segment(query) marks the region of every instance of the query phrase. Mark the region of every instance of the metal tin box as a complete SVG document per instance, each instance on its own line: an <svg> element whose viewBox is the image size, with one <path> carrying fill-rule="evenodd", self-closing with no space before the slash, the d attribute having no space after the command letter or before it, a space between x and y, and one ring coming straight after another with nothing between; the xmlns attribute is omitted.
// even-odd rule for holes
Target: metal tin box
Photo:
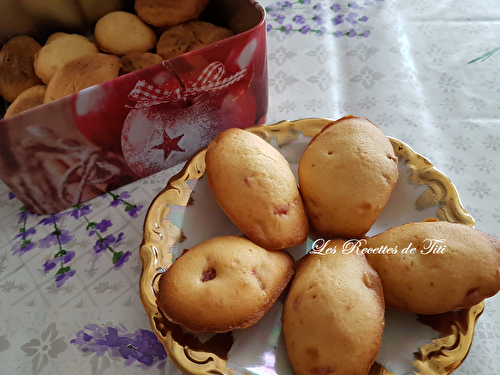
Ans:
<svg viewBox="0 0 500 375"><path fill-rule="evenodd" d="M38 214L55 213L187 160L194 152L208 144L218 132L230 127L244 127L265 122L268 102L265 11L255 0L211 0L200 18L233 30L235 35L206 47L189 52L156 65L130 73L71 95L26 111L0 121L0 177L27 209ZM28 24L33 28L26 31L43 45L43 39L56 29L45 22L38 29L36 24ZM15 35L0 28L0 43ZM76 31L93 30L93 23L82 29L82 23ZM130 9L130 4L124 4L122 9ZM64 31L71 30L66 24Z"/></svg>

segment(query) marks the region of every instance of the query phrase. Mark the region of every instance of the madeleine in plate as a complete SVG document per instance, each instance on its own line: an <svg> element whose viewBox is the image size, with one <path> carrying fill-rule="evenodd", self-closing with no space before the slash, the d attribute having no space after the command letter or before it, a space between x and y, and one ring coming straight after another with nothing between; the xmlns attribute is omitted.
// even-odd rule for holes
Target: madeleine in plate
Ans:
<svg viewBox="0 0 500 375"><path fill-rule="evenodd" d="M232 128L218 134L208 147L205 159L208 182L216 200L227 215L243 233L258 245L269 250L276 250L298 245L306 240L309 229L308 220L294 174L291 170L288 162L278 150L258 136L242 129Z"/></svg>
<svg viewBox="0 0 500 375"><path fill-rule="evenodd" d="M256 245L246 238L237 236L218 236L204 241L194 246L177 259L160 277L157 303L160 310L167 319L184 327L193 332L225 332L235 329L243 329L256 323L275 302L294 274L295 264L293 257L285 251L269 251Z"/></svg>
<svg viewBox="0 0 500 375"><path fill-rule="evenodd" d="M338 248L337 253L323 254L309 254L301 259L285 301L282 319L282 329L284 336L287 354L295 375L327 374L350 375L367 375L380 349L385 322L384 318L385 308L381 283L377 274L367 262L363 255L353 254L342 254L341 250L344 240L335 240L330 242L331 248Z"/></svg>
<svg viewBox="0 0 500 375"><path fill-rule="evenodd" d="M363 236L369 230L384 208L398 178L397 160L390 141L378 127L365 118L347 116L329 124L311 140L301 158L298 171L300 188L311 226L322 236L352 238Z"/></svg>
<svg viewBox="0 0 500 375"><path fill-rule="evenodd" d="M390 307L417 314L438 314L461 308L468 308L497 293L500 289L500 241L489 235L466 225L441 221L425 221L398 226L367 239L364 248L379 248L383 246L397 247L398 254L366 254L368 261L378 273L382 281L386 303Z"/></svg>

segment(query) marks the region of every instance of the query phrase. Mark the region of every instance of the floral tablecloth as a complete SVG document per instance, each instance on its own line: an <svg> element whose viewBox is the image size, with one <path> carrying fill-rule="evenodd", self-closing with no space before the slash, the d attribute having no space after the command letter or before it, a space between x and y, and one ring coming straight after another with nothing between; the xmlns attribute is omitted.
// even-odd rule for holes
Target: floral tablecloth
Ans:
<svg viewBox="0 0 500 375"><path fill-rule="evenodd" d="M310 117L338 118L350 114L368 117L388 135L400 139L425 156L454 182L464 206L476 219L476 227L498 238L500 234L500 50L500 9L495 1L367 0L353 1L321 0L275 1L264 0L260 3L266 7L268 28L269 103L268 123ZM28 212L4 184L0 182L0 374L179 374L152 331L139 297L140 260L138 251L142 238L142 227L148 206L170 177L183 166L179 165L58 214L41 217ZM477 324L473 344L467 359L455 373L459 375L496 375L500 373L500 294L487 300L485 310Z"/></svg>

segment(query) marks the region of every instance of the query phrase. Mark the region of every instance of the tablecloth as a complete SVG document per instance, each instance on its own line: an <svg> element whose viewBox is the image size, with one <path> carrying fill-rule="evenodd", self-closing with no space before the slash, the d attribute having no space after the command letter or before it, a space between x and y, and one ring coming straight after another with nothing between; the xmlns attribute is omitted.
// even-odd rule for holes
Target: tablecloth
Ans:
<svg viewBox="0 0 500 375"><path fill-rule="evenodd" d="M269 86L269 108L267 123L311 117L339 118L347 114L368 117L388 135L400 139L427 158L455 184L465 208L475 219L477 228L498 238L500 234L500 115L500 8L495 1L447 0L370 0L352 1L320 0L277 1L261 0L267 11ZM139 297L140 260L138 251L142 238L142 228L148 206L172 175L182 168L178 165L58 214L41 216L29 213L4 184L0 182L0 374L179 374L152 331ZM486 300L486 307L477 324L472 347L466 361L455 373L459 375L496 375L500 373L500 294Z"/></svg>

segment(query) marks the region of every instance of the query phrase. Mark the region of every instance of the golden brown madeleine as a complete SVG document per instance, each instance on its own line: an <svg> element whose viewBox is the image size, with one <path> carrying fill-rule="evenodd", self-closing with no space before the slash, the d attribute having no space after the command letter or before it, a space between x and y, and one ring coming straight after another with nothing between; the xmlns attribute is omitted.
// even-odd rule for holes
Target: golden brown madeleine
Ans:
<svg viewBox="0 0 500 375"><path fill-rule="evenodd" d="M21 93L11 104L7 109L4 118L7 118L24 111L38 106L42 104L45 96L46 90L46 85L35 85Z"/></svg>
<svg viewBox="0 0 500 375"><path fill-rule="evenodd" d="M115 11L105 15L97 21L94 31L94 40L97 47L102 51L113 54L122 55L132 52L146 52L154 48L157 41L157 37L154 31L134 14L122 11Z"/></svg>
<svg viewBox="0 0 500 375"><path fill-rule="evenodd" d="M219 205L227 215L243 233L258 245L270 250L282 249L300 244L306 240L309 229L308 221L295 177L287 161L278 150L258 136L242 129L231 128L218 134L208 147L206 154L206 174L209 185Z"/></svg>
<svg viewBox="0 0 500 375"><path fill-rule="evenodd" d="M193 332L223 332L247 327L257 322L274 303L291 279L294 272L294 259L285 251L268 251L256 245L246 238L235 236L221 236L206 240L194 246L176 260L160 277L157 303L159 310L172 322L180 325Z"/></svg>
<svg viewBox="0 0 500 375"><path fill-rule="evenodd" d="M151 25L160 27L165 26L171 27L186 21L198 18L205 8L209 0L185 0L181 1L175 0L135 0L134 8L138 16L145 22Z"/></svg>
<svg viewBox="0 0 500 375"><path fill-rule="evenodd" d="M117 56L98 53L99 54L84 55L74 59L65 64L53 77L47 86L47 89L44 100L45 103L61 98L97 84L102 83L117 77L121 67L121 60Z"/></svg>
<svg viewBox="0 0 500 375"><path fill-rule="evenodd" d="M8 102L13 102L22 92L31 87L42 83L35 73L34 66L33 68L35 54L39 51L42 46L32 38L26 35L20 35L12 38L4 44L0 52L0 95Z"/></svg>
<svg viewBox="0 0 500 375"><path fill-rule="evenodd" d="M392 247L397 246L398 254L374 254L366 255L369 262L379 274L382 281L386 303L391 307L412 313L425 314L437 314L447 312L454 309L470 307L495 294L500 290L500 242L491 236L478 230L465 225L440 221L425 221L427 222L410 223L390 229L366 240L362 247L369 248Z"/></svg>
<svg viewBox="0 0 500 375"><path fill-rule="evenodd" d="M337 247L337 252L333 254L308 254L300 261L285 301L282 319L282 329L285 341L287 354L295 375L327 374L350 375L366 375L377 356L381 345L382 335L385 324L384 319L385 308L382 289L379 277L362 255L353 254L345 255L340 250L344 241L335 239L328 244L332 248Z"/></svg>
<svg viewBox="0 0 500 375"><path fill-rule="evenodd" d="M302 156L299 166L299 184L310 222L319 235L344 238L348 239L362 236L369 230L384 208L398 178L397 160L390 142L383 132L375 125L365 118L347 116L328 125L317 135L313 138Z"/></svg>

